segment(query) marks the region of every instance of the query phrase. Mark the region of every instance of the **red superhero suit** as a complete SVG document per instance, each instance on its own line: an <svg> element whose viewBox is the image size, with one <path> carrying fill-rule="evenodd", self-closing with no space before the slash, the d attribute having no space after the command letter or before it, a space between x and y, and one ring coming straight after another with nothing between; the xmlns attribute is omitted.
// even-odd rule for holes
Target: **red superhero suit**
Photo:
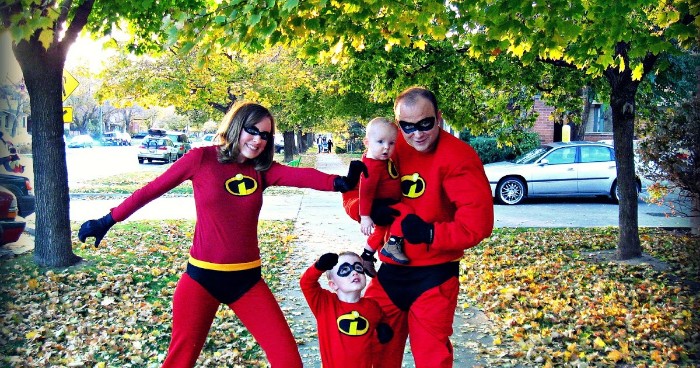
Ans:
<svg viewBox="0 0 700 368"><path fill-rule="evenodd" d="M192 150L177 161L164 173L150 183L135 192L111 212L114 221L123 221L140 208L186 180L192 180L197 217L187 270L179 281L174 294L172 337L164 367L193 367L200 353L216 312L222 302L232 309L263 349L272 367L301 367L302 363L295 340L274 296L260 276L260 255L257 237L258 220L263 200L262 191L269 186L289 186L331 191L336 175L328 175L314 169L292 168L274 162L268 171L257 172L251 162L222 164L217 161L217 147L212 146Z"/></svg>
<svg viewBox="0 0 700 368"><path fill-rule="evenodd" d="M373 300L366 298L362 298L356 303L349 303L341 301L336 294L322 288L318 281L324 272L312 265L302 276L300 283L305 297L317 321L318 335L323 368L344 368L350 366L354 368L372 368L371 354L373 341L378 341L375 330L379 322L383 320L383 314L378 304Z"/></svg>
<svg viewBox="0 0 700 368"><path fill-rule="evenodd" d="M366 157L364 154L361 161L367 166L369 176L361 176L359 184L359 214L362 216L370 216L372 205L375 199L389 199L400 200L401 196L401 191L398 171L392 160L378 160ZM388 226L381 226L375 225L374 232L368 237L367 242L370 247L375 251L383 246L387 239L387 234L390 229ZM407 206L402 206L398 204L393 207L402 212L400 216L396 218L395 223L396 225L403 217L410 212ZM391 235L395 235L402 236L400 226L391 226Z"/></svg>
<svg viewBox="0 0 700 368"><path fill-rule="evenodd" d="M376 278L371 281L365 295L379 302L394 332L394 337L387 345L375 346L375 366L385 368L400 367L407 337L409 333L412 353L417 367L452 367L453 353L449 337L452 333L452 326L459 287L459 261L466 249L474 246L490 235L493 227L493 204L489 184L479 157L471 147L441 129L435 150L428 152L420 152L408 145L401 133L398 137L394 160L399 168L403 195L402 203L407 204L420 218L434 226L433 239L431 245L404 243L404 251L412 263L405 266L389 264L383 255L378 256L383 263ZM358 221L358 201L351 191L343 195L345 211L354 219Z"/></svg>

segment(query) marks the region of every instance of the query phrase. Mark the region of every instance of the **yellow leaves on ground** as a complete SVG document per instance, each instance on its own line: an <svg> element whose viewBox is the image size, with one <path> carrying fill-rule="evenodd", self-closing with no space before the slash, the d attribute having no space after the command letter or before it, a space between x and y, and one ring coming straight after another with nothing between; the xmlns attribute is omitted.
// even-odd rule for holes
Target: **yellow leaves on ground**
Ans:
<svg viewBox="0 0 700 368"><path fill-rule="evenodd" d="M640 229L643 251L667 262L671 269L664 272L657 271L649 265L627 265L606 260L605 254L614 254L618 236L616 229L543 229L539 230L499 229L480 245L467 251L461 263L462 302L482 309L494 323L494 346L506 354L502 359L515 359L518 364L590 366L600 366L618 363L646 366L650 360L662 366L692 366L697 363L700 324L698 291L690 289L682 280L697 282L700 268L700 250L697 246L699 238L652 229ZM504 364L493 356L495 366Z"/></svg>
<svg viewBox="0 0 700 368"><path fill-rule="evenodd" d="M194 225L193 221L141 221L115 225L99 248L74 240L73 249L86 260L82 265L61 270L39 269L33 262L30 254L11 260L0 261L0 351L0 367L120 367L124 366L141 367L160 366L164 360L170 338L172 297L177 281L184 271ZM245 328L228 308L224 307L215 320L208 341L196 366L264 366L265 356ZM280 221L261 221L259 231L263 263L271 266L263 268L263 276L273 290L279 289L279 279L270 272L280 273L285 264L287 248L279 244L290 241L291 223Z"/></svg>

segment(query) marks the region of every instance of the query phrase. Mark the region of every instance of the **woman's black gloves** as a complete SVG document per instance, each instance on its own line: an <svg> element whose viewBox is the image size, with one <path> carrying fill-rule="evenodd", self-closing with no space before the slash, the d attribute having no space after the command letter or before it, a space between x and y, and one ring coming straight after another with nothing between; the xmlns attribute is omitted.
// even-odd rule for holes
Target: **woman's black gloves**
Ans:
<svg viewBox="0 0 700 368"><path fill-rule="evenodd" d="M338 176L334 181L334 191L342 192L343 193L354 189L357 185L360 179L360 175L363 173L366 179L369 176L367 168L363 162L356 160L350 162L347 176Z"/></svg>
<svg viewBox="0 0 700 368"><path fill-rule="evenodd" d="M95 241L94 246L97 247L110 228L116 223L112 217L111 213L109 213L101 218L84 222L81 226L78 233L78 237L81 242L85 242L87 237L95 237Z"/></svg>
<svg viewBox="0 0 700 368"><path fill-rule="evenodd" d="M395 218L400 215L400 211L389 206L393 205L399 202L398 200L380 198L374 200L371 209L370 216L376 226L386 226L391 224Z"/></svg>

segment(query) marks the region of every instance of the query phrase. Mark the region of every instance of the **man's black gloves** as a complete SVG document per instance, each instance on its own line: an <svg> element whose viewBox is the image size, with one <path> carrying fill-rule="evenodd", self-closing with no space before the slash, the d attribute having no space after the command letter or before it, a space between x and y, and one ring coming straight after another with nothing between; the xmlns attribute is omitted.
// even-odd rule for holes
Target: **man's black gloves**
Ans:
<svg viewBox="0 0 700 368"><path fill-rule="evenodd" d="M398 200L388 199L377 199L373 201L370 216L375 225L380 226L385 226L389 225L393 222L394 218L400 215L400 211L388 206L398 203Z"/></svg>
<svg viewBox="0 0 700 368"><path fill-rule="evenodd" d="M95 237L95 241L94 246L97 247L110 228L116 223L112 217L111 213L109 213L101 218L84 222L81 226L78 233L78 237L81 242L85 242L87 237Z"/></svg>
<svg viewBox="0 0 700 368"><path fill-rule="evenodd" d="M418 216L414 214L410 214L405 217L401 223L401 227L404 235L404 239L411 243L417 244L422 243L430 244L433 242L434 232L434 226L424 221Z"/></svg>
<svg viewBox="0 0 700 368"><path fill-rule="evenodd" d="M337 263L339 258L338 254L332 253L323 254L316 262L314 267L320 271L327 271L332 269Z"/></svg>
<svg viewBox="0 0 700 368"><path fill-rule="evenodd" d="M354 189L357 185L360 179L360 175L363 173L366 179L369 176L367 168L363 162L356 160L350 162L347 176L338 176L334 181L334 191L338 191L343 193Z"/></svg>
<svg viewBox="0 0 700 368"><path fill-rule="evenodd" d="M374 256L375 252L371 251L367 249L364 249L361 255L362 263L364 270L365 274L370 277L376 277L376 270L374 264L376 262L376 258Z"/></svg>
<svg viewBox="0 0 700 368"><path fill-rule="evenodd" d="M388 324L381 322L379 323L378 323L376 328L377 334L378 339L381 344L384 344L390 341L393 337L393 330Z"/></svg>

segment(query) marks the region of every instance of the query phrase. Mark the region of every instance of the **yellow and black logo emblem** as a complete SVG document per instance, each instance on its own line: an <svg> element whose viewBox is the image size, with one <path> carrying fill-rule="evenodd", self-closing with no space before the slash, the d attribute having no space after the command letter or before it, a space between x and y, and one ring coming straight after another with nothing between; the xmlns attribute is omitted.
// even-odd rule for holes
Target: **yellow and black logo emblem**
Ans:
<svg viewBox="0 0 700 368"><path fill-rule="evenodd" d="M401 189L403 196L410 198L418 198L424 193L426 186L424 179L417 173L415 173L411 175L406 175L401 177Z"/></svg>
<svg viewBox="0 0 700 368"><path fill-rule="evenodd" d="M360 315L356 310L348 314L342 315L337 319L337 325L340 332L346 335L353 336L360 336L368 333L369 329L369 321L365 318Z"/></svg>
<svg viewBox="0 0 700 368"><path fill-rule="evenodd" d="M234 195L241 196L249 195L255 192L258 186L256 181L254 178L241 174L237 174L237 175L227 180L225 183L226 190L230 193Z"/></svg>
<svg viewBox="0 0 700 368"><path fill-rule="evenodd" d="M395 179L399 177L399 173L396 166L391 159L389 159L387 164L387 168L389 176L393 179Z"/></svg>

